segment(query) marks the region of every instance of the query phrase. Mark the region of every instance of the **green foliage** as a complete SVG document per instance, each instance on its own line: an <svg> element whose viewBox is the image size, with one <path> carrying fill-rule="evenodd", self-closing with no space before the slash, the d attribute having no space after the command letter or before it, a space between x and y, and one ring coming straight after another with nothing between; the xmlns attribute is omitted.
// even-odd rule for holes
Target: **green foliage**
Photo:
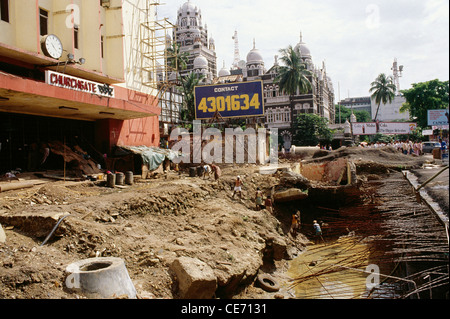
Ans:
<svg viewBox="0 0 450 319"><path fill-rule="evenodd" d="M428 127L428 110L443 109L447 109L449 104L449 81L442 82L437 79L430 81L413 84L411 89L401 91L405 96L407 103L405 103L401 109L401 111L409 111L411 120L417 118L418 126L422 128Z"/></svg>
<svg viewBox="0 0 450 319"><path fill-rule="evenodd" d="M371 83L370 93L372 93L371 97L374 99L378 106L375 117L374 116L374 121L376 121L378 116L379 110L381 103L386 104L390 103L394 100L396 91L397 90L392 76L387 76L383 73L377 77L375 81Z"/></svg>
<svg viewBox="0 0 450 319"><path fill-rule="evenodd" d="M195 118L195 92L194 90L196 86L198 86L204 77L202 74L191 73L181 78L181 90L184 95L183 103L184 101L184 107L181 112L181 117L183 121L192 122Z"/></svg>
<svg viewBox="0 0 450 319"><path fill-rule="evenodd" d="M180 51L180 47L175 41L170 47L166 49L167 53L167 62L170 68L174 69L173 70L178 72L187 69L187 65L189 58L189 54L185 52L181 53Z"/></svg>
<svg viewBox="0 0 450 319"><path fill-rule="evenodd" d="M274 82L279 84L279 88L281 93L286 94L292 97L297 94L297 90L299 90L301 94L308 93L312 88L311 83L308 77L312 76L312 73L306 69L306 66L301 59L301 55L296 52L292 46L287 47L289 48L279 50L282 55L280 59L284 65L278 67L278 75Z"/></svg>
<svg viewBox="0 0 450 319"><path fill-rule="evenodd" d="M350 121L350 118L352 113L351 109L341 105L336 105L336 108L335 123L339 124L339 108L340 110L340 116L341 120L340 124L341 124L345 123L346 119ZM352 112L354 113L356 117L358 122L362 123L371 122L371 117L369 112L362 110L358 110L360 111L356 111Z"/></svg>
<svg viewBox="0 0 450 319"><path fill-rule="evenodd" d="M300 114L294 123L294 127L295 133L293 140L294 144L298 146L314 146L318 144L322 141L326 143L330 143L332 139L332 131L328 127L328 120L324 118L314 114Z"/></svg>

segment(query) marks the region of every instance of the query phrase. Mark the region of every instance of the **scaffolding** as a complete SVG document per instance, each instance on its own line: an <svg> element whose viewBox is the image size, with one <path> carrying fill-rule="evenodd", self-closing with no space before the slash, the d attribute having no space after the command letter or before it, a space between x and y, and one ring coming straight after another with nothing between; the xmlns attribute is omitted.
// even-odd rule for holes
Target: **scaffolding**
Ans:
<svg viewBox="0 0 450 319"><path fill-rule="evenodd" d="M171 34L176 35L174 29L177 27L165 18L158 21L155 8L161 4L159 0L147 0L143 9L145 18L140 24L140 40L141 60L142 69L146 74L143 78L143 85L149 87L158 89L156 97L160 99L164 96L165 92L176 84L176 76L174 82L172 75L177 73L177 65L176 51L169 49L172 41ZM173 60L176 63L168 63Z"/></svg>

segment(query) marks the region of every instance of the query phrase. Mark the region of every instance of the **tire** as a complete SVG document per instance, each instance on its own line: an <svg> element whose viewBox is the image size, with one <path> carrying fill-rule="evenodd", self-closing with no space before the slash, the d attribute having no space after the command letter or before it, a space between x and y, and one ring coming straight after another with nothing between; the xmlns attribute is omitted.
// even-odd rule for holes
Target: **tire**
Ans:
<svg viewBox="0 0 450 319"><path fill-rule="evenodd" d="M275 292L279 291L280 287L276 280L270 275L268 274L262 274L257 276L257 281L260 287L264 290L268 292Z"/></svg>

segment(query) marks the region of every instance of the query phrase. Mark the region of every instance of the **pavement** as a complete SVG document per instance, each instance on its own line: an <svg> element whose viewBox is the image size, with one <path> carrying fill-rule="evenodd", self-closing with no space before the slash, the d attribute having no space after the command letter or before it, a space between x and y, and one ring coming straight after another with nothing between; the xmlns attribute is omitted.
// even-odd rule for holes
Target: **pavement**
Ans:
<svg viewBox="0 0 450 319"><path fill-rule="evenodd" d="M442 164L442 161L438 160L433 160L431 156L429 161L433 164L425 164L423 168L404 172L405 176L416 190L441 171L443 172L440 174L427 184L420 189L418 193L422 201L426 203L435 213L437 216L446 227L448 233L449 217L449 168L445 169L449 164Z"/></svg>

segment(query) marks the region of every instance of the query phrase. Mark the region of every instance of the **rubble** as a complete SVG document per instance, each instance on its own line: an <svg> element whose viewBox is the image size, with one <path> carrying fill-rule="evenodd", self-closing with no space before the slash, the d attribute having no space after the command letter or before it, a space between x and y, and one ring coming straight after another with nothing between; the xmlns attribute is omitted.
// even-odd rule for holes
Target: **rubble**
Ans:
<svg viewBox="0 0 450 319"><path fill-rule="evenodd" d="M274 271L286 261L300 254L310 240L302 234L293 239L289 234L290 214L284 214L276 204L274 215L264 209L256 211L253 197L258 186L265 196L270 195L276 190L276 186L308 190L308 198L324 198L319 194L322 190L327 196L339 188L352 193L356 187L349 185L326 184L322 181L311 181L300 174L299 162L281 162L279 167L287 167L273 175L259 174L261 166L253 165L232 166L222 165L222 177L217 181L212 178L189 177L189 171L179 172L170 171L145 180L137 178L133 184L126 188L107 188L100 182L69 182L55 181L39 186L0 194L0 220L8 238L7 243L0 243L0 298L81 298L80 294L73 294L64 289L64 270L67 265L77 260L95 257L119 257L124 259L138 295L160 298L180 298L179 291L172 289L179 284L179 277L170 272L175 262L189 258L200 261L205 269L212 270L211 281L217 285L212 296L221 297L232 297L239 293L241 287L251 287L261 269L274 275ZM366 158L358 151L345 150L355 165L358 180L365 177L359 173L362 165L375 159L376 153ZM232 199L232 183L236 175L242 176L244 183L242 199ZM50 241L44 247L37 247L65 213L70 213L71 217L63 221ZM328 155L325 161L333 161L337 157ZM266 296L257 291L250 291L258 297ZM321 162L322 158L313 158L314 162ZM402 165L410 165L404 159ZM373 175L373 171L363 171Z"/></svg>

